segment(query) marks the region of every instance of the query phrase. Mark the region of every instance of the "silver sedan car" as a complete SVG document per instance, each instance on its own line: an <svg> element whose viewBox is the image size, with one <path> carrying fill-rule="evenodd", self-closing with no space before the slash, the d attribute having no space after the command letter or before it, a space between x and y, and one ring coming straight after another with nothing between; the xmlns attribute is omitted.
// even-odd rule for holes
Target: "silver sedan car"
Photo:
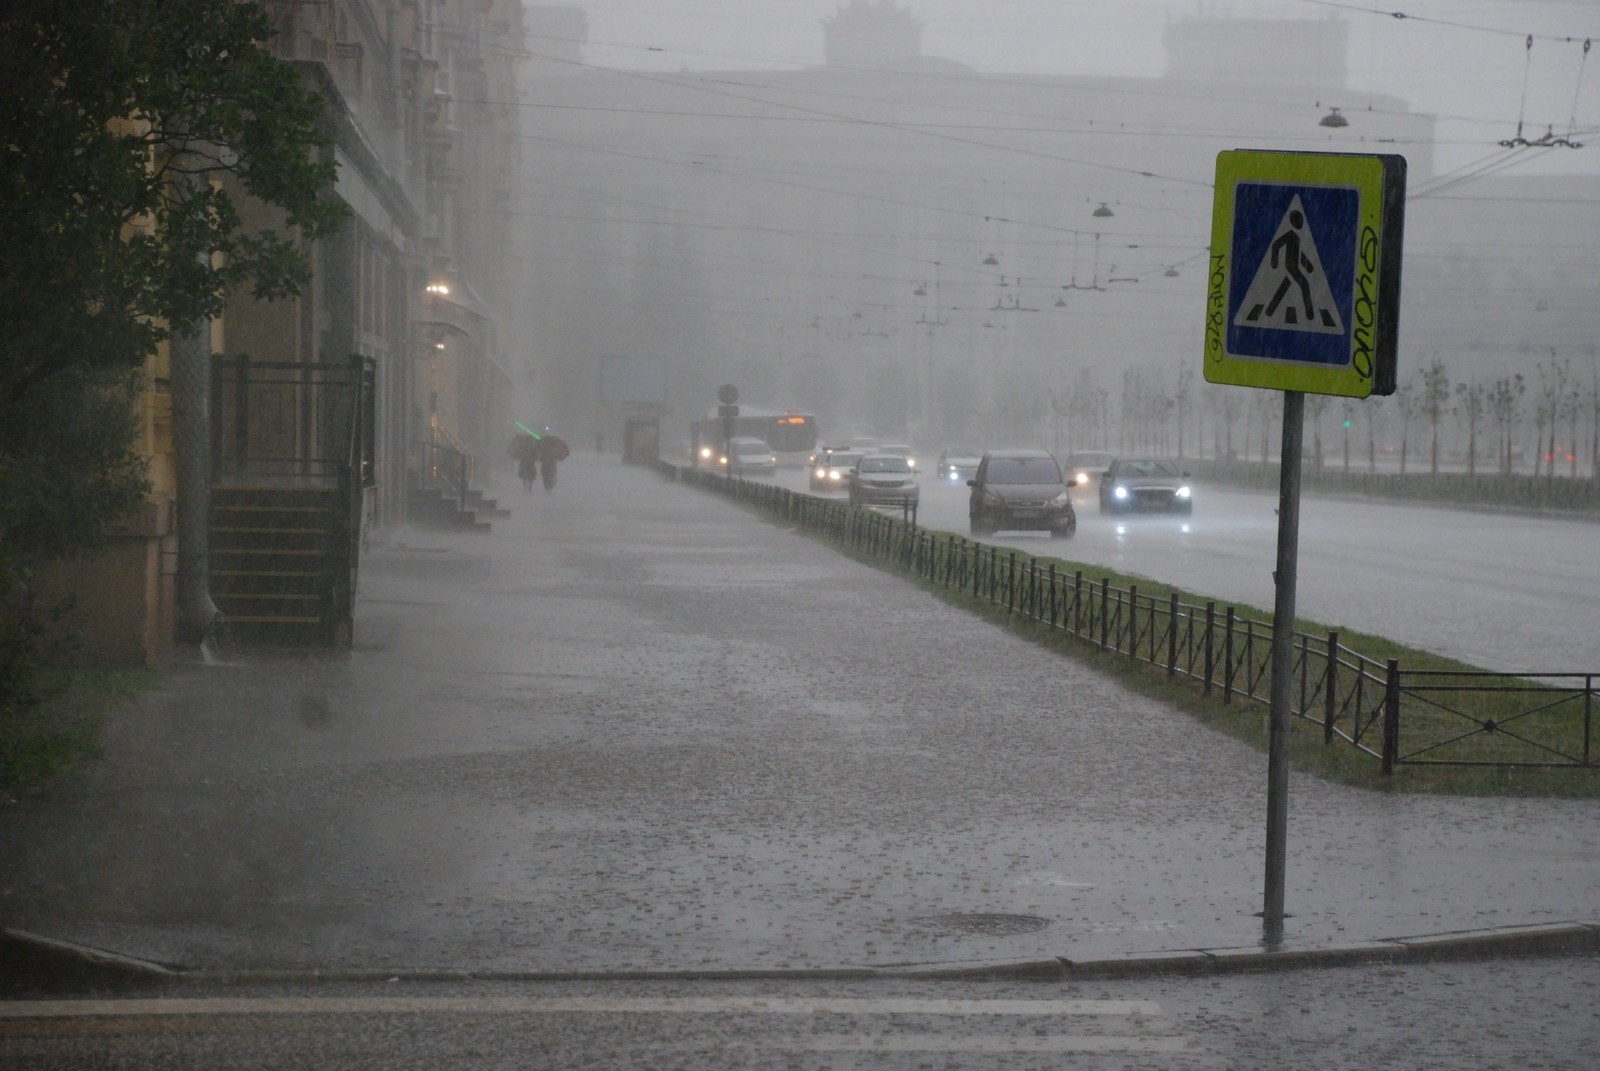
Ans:
<svg viewBox="0 0 1600 1071"><path fill-rule="evenodd" d="M852 505L881 505L914 506L918 503L920 492L915 470L909 458L900 455L879 453L864 455L848 475L849 497Z"/></svg>

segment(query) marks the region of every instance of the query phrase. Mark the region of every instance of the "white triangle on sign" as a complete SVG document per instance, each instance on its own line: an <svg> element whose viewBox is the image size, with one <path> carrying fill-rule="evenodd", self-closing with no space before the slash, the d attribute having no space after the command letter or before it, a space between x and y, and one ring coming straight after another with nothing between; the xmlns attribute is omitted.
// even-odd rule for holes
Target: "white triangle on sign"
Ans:
<svg viewBox="0 0 1600 1071"><path fill-rule="evenodd" d="M1271 242L1233 319L1234 326L1270 328L1291 331L1330 334L1344 334L1344 326L1327 280L1300 197L1295 194Z"/></svg>

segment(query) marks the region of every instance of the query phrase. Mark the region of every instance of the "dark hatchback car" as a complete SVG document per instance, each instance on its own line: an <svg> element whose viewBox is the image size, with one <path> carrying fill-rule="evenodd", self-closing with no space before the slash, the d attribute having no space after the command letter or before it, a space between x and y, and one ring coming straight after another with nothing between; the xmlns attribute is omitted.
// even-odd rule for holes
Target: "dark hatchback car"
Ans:
<svg viewBox="0 0 1600 1071"><path fill-rule="evenodd" d="M1076 529L1076 518L1065 477L1055 457L1046 450L992 450L983 455L974 477L967 484L972 488L969 503L970 532L974 536L986 536L1002 530L1044 530L1059 538L1071 537Z"/></svg>
<svg viewBox="0 0 1600 1071"><path fill-rule="evenodd" d="M1181 470L1176 462L1159 458L1118 458L1100 478L1099 502L1101 513L1156 512L1187 514L1192 513L1193 497L1188 473Z"/></svg>

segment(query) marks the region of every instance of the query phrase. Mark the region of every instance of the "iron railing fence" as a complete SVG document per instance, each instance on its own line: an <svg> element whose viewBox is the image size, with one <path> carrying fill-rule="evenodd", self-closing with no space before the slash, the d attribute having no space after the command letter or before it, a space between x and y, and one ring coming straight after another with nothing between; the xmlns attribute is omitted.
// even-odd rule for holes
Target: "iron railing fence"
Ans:
<svg viewBox="0 0 1600 1071"><path fill-rule="evenodd" d="M213 355L211 391L211 481L221 486L260 485L277 488L304 486L335 487L338 502L330 542L330 614L334 623L351 621L360 562L367 492L376 486L376 359L353 353L344 362L294 362L254 360L245 355Z"/></svg>
<svg viewBox="0 0 1600 1071"><path fill-rule="evenodd" d="M211 408L211 469L213 481L339 484L347 467L356 465L360 486L370 486L375 447L373 419L375 360L355 354L343 362L290 362L254 360L244 355L214 355L212 359Z"/></svg>
<svg viewBox="0 0 1600 1071"><path fill-rule="evenodd" d="M464 510L468 505L468 496L475 472L475 455L446 442L417 439L412 442L412 468L422 486L439 491L457 500L458 507Z"/></svg>
<svg viewBox="0 0 1600 1071"><path fill-rule="evenodd" d="M1518 766L1595 767L1593 728L1599 674L1506 673L1414 670L1396 673L1389 696L1393 763L1417 765L1506 765L1510 755ZM1426 715L1439 729L1429 734L1415 733L1411 727Z"/></svg>
<svg viewBox="0 0 1600 1071"><path fill-rule="evenodd" d="M1104 651L1128 656L1189 680L1224 703L1270 703L1273 624L1234 606L1186 601L1177 590L1158 594L1125 587L1009 549L919 527L899 518L758 481L735 479L660 462L659 469L673 479L723 493L866 556L890 562L924 580L1029 619ZM1296 630L1292 642L1291 717L1319 729L1325 745L1339 741L1379 760L1386 775L1399 765L1477 765L1600 768L1592 746L1600 674L1500 673L1402 669L1397 660L1378 661L1343 644L1338 630L1314 634Z"/></svg>

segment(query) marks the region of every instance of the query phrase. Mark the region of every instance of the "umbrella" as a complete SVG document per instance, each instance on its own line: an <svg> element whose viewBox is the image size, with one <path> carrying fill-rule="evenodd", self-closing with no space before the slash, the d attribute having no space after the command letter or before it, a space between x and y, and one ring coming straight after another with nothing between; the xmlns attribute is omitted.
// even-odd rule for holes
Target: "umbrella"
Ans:
<svg viewBox="0 0 1600 1071"><path fill-rule="evenodd" d="M540 441L531 435L521 434L513 437L508 447L508 452L511 457L519 461L530 460L537 457L540 447Z"/></svg>

